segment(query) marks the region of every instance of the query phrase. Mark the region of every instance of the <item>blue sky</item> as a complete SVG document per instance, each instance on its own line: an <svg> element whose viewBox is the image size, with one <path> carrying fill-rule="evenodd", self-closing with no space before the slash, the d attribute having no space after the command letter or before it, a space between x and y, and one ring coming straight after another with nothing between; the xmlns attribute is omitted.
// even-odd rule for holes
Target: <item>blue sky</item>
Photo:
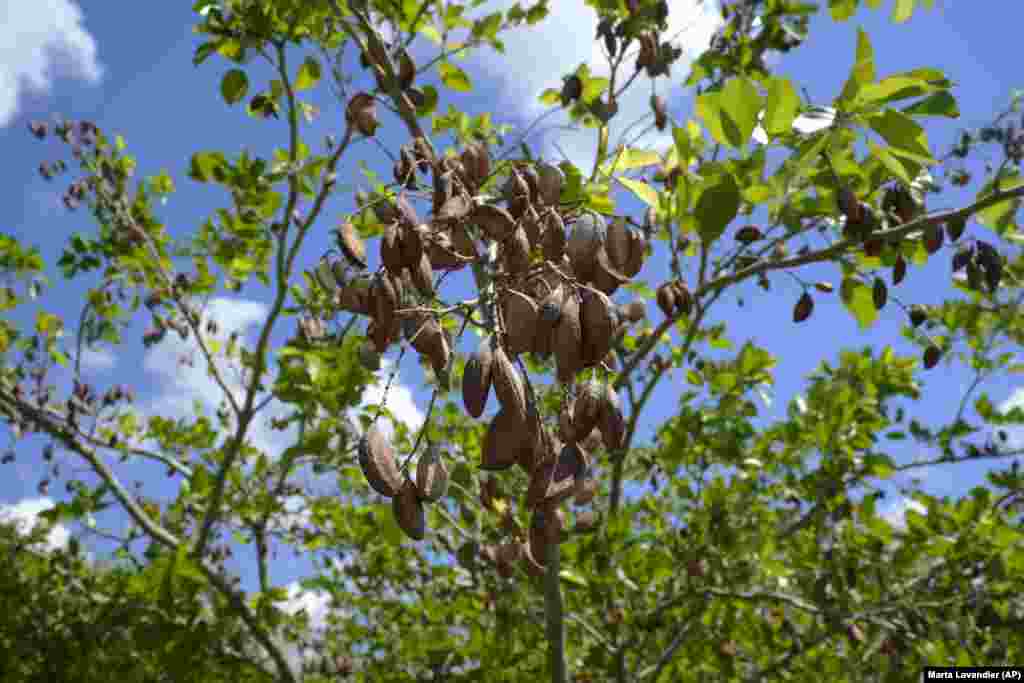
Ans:
<svg viewBox="0 0 1024 683"><path fill-rule="evenodd" d="M189 2L91 3L84 7L70 0L0 1L6 43L0 50L0 138L5 159L0 190L0 228L38 246L52 264L71 232L95 230L85 213L68 214L60 203L61 183L45 183L35 171L40 161L64 154L56 142L39 143L26 133L27 121L61 116L94 120L105 132L122 134L138 161L137 178L167 169L179 190L159 212L174 235L185 235L226 200L219 188L194 184L186 175L191 153L220 149L231 157L244 148L266 157L286 140L284 122L261 122L225 105L219 95L220 78L229 65L215 57L196 69L191 56L198 41ZM1011 56L1024 18L1024 4L998 2L998 13L983 14L978 3L939 2L937 10L917 12L908 24L892 25L886 10L862 11L842 25L820 15L813 22L809 44L779 59L779 73L806 87L815 103L827 105L842 86L852 62L858 25L871 35L879 75L925 66L941 67L956 83L962 116L959 121L931 120L929 139L937 155L945 152L960 127L980 125L1005 106L1013 89L1021 86L1018 60ZM741 288L748 305L737 309L734 296L725 297L712 319L728 318L736 349L748 338L778 355L779 365L768 416L777 415L803 386L805 376L840 349L892 343L897 352L915 353L898 332L905 318L891 303L874 329L862 333L836 297L818 296L813 318L799 327L790 324L791 308L800 291L792 280L781 275L767 294L751 283ZM536 30L506 36L507 55L488 53L460 64L474 80L475 92L454 101L471 113L495 111L495 120L521 129L544 110L535 97L582 61L600 55L592 39L596 22L580 0L557 0L552 16ZM194 397L210 396L210 384L197 369L180 368L174 360L186 347L170 338L159 349L146 352L138 345L90 354L87 365L96 384L130 383L137 388L140 405L173 414L187 413ZM926 421L949 420L969 377L942 365L924 376L924 397L914 413ZM0 500L30 515L47 504L36 491L38 455L21 443L14 476L0 477ZM948 292L949 262L945 257L911 273L893 293L907 303L939 303ZM689 0L675 0L670 21L686 30L684 46L694 51L705 45L716 21L711 0L702 8ZM430 399L414 362L402 364L402 385L392 389L391 409L415 425ZM953 494L983 481L983 466L966 465L930 470L924 485L935 494ZM252 332L267 298L265 290L246 290L246 301L219 304L221 326ZM308 144L321 145L325 134L341 132L342 113L324 83L310 96L322 115L304 129ZM676 409L683 373L679 372L656 393L641 432L643 438ZM679 87L687 69L677 65L670 83L657 84L677 122L693 116L693 96ZM358 183L356 161L362 159L388 177L391 173L371 142L360 142L339 171L340 183ZM79 284L63 282L51 269L53 284L44 301L73 320L78 312ZM166 498L174 491L161 471L128 468L126 478L140 477L148 495ZM559 146L575 163L587 162L594 134L559 134ZM620 105L626 123L646 113L650 82L644 79ZM1006 401L1020 388L1019 380L1007 376L985 385L995 403ZM407 139L386 112L378 138L392 150ZM273 570L275 584L287 583L306 573L287 556ZM328 245L326 226L303 253L308 268ZM287 437L263 427L257 436L271 452L288 446ZM352 207L351 192L339 192L328 204L328 216L339 216ZM822 266L799 273L807 280L830 279L838 284L837 268ZM955 206L971 198L968 193L946 192L930 208ZM549 159L560 159L550 133L532 139ZM668 270L655 260L646 266L642 276L658 282ZM249 70L254 87L269 79L265 65ZM622 194L618 211L637 213L638 202ZM422 37L413 55L425 55L431 48ZM65 495L60 481L48 493L55 500ZM893 454L907 460L918 453L904 447ZM665 150L667 139L649 138L654 149ZM247 586L252 586L253 570L240 566ZM486 12L511 5L505 1L486 4ZM653 322L661 319L653 304L648 308ZM984 230L971 223L973 235Z"/></svg>

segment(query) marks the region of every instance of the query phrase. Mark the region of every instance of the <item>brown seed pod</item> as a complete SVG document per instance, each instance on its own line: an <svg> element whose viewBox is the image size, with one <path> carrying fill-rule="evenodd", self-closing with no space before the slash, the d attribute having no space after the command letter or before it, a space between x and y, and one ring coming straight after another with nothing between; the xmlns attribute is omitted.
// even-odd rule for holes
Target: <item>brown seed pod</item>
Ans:
<svg viewBox="0 0 1024 683"><path fill-rule="evenodd" d="M464 261L456 254L449 234L445 232L439 232L433 234L426 246L426 253L433 268L444 270L458 270L465 266L466 262Z"/></svg>
<svg viewBox="0 0 1024 683"><path fill-rule="evenodd" d="M588 367L599 363L609 352L613 343L616 322L613 318L614 314L613 306L610 300L603 292L583 285L580 289L581 299L580 314L583 339L583 359L584 367Z"/></svg>
<svg viewBox="0 0 1024 683"><path fill-rule="evenodd" d="M493 351L492 370L492 381L497 398L503 410L509 414L510 418L516 420L521 428L527 424L527 406L525 385L522 377L517 369L501 346L497 346Z"/></svg>
<svg viewBox="0 0 1024 683"><path fill-rule="evenodd" d="M546 459L548 454L547 449L550 442L550 437L546 429L540 422L537 416L535 406L528 406L530 413L528 420L528 428L524 433L526 437L519 451L517 458L517 463L528 476L538 463Z"/></svg>
<svg viewBox="0 0 1024 683"><path fill-rule="evenodd" d="M544 500L546 504L555 505L573 496L576 490L577 480L586 476L589 469L589 458L586 452L577 444L570 443L563 446L557 456L545 493Z"/></svg>
<svg viewBox="0 0 1024 683"><path fill-rule="evenodd" d="M603 444L601 433L598 428L595 427L587 436L578 442L579 444L585 451L590 452L599 449Z"/></svg>
<svg viewBox="0 0 1024 683"><path fill-rule="evenodd" d="M617 307L618 314L620 319L632 322L638 322L646 316L646 307L643 301L639 300L634 300L626 304L622 304Z"/></svg>
<svg viewBox="0 0 1024 683"><path fill-rule="evenodd" d="M804 292L798 300L794 307L793 314L793 321L798 324L808 319L813 311L814 304L813 299L808 292Z"/></svg>
<svg viewBox="0 0 1024 683"><path fill-rule="evenodd" d="M555 355L558 380L564 383L571 382L576 373L582 368L582 330L580 318L580 309L576 294L574 290L566 295L562 303L559 319L554 331L552 341L552 350Z"/></svg>
<svg viewBox="0 0 1024 683"><path fill-rule="evenodd" d="M367 336L372 342L379 355L385 353L390 345L398 341L401 334L401 328L400 323L397 319L393 319L390 326L386 327L375 320L371 320L367 328Z"/></svg>
<svg viewBox="0 0 1024 683"><path fill-rule="evenodd" d="M353 126L364 136L372 137L379 124L376 111L376 102L372 96L364 92L360 92L353 96L346 107L346 121L348 125Z"/></svg>
<svg viewBox="0 0 1024 683"><path fill-rule="evenodd" d="M892 277L893 284L896 285L900 284L905 278L907 271L907 263L902 254L897 256L897 258L893 266Z"/></svg>
<svg viewBox="0 0 1024 683"><path fill-rule="evenodd" d="M672 317L676 309L676 293L670 282L666 282L659 287L656 291L656 300L659 307L666 318Z"/></svg>
<svg viewBox="0 0 1024 683"><path fill-rule="evenodd" d="M566 245L566 252L579 279L586 281L591 279L597 256L597 251L605 242L607 231L604 220L601 216L592 212L587 212L580 215L574 224Z"/></svg>
<svg viewBox="0 0 1024 683"><path fill-rule="evenodd" d="M600 523L598 514L592 510L584 510L576 513L575 522L573 529L573 533L588 533L596 530Z"/></svg>
<svg viewBox="0 0 1024 683"><path fill-rule="evenodd" d="M581 384L573 405L573 413L572 417L573 433L576 439L581 439L592 431L598 424L604 399L604 386L595 378Z"/></svg>
<svg viewBox="0 0 1024 683"><path fill-rule="evenodd" d="M405 90L411 87L414 81L416 74L416 66L408 52L403 49L398 57L398 79L401 90Z"/></svg>
<svg viewBox="0 0 1024 683"><path fill-rule="evenodd" d="M392 508L395 521L404 533L413 540L423 540L426 532L426 519L424 507L419 495L415 484L407 478L398 492L392 499Z"/></svg>
<svg viewBox="0 0 1024 683"><path fill-rule="evenodd" d="M560 409L558 419L558 433L560 438L566 443L576 442L576 432L573 421L575 401L571 399L564 402Z"/></svg>
<svg viewBox="0 0 1024 683"><path fill-rule="evenodd" d="M473 208L472 202L467 195L457 192L446 199L434 216L436 221L443 222L459 221L469 216Z"/></svg>
<svg viewBox="0 0 1024 683"><path fill-rule="evenodd" d="M646 240L640 232L634 229L629 229L630 250L628 260L619 269L622 274L628 278L635 277L642 269L646 256Z"/></svg>
<svg viewBox="0 0 1024 683"><path fill-rule="evenodd" d="M538 317L538 307L535 301L526 295L518 291L509 289L501 297L506 347L509 353L518 354L533 350L537 331Z"/></svg>
<svg viewBox="0 0 1024 683"><path fill-rule="evenodd" d="M574 486L574 504L578 506L589 504L595 498L599 488L598 480L594 476L587 475L577 479Z"/></svg>
<svg viewBox="0 0 1024 683"><path fill-rule="evenodd" d="M393 497L399 492L403 483L401 474L396 463L392 447L376 425L372 425L359 442L358 451L358 458L360 466L369 484L376 492L387 497Z"/></svg>
<svg viewBox="0 0 1024 683"><path fill-rule="evenodd" d="M424 251L425 236L429 231L428 226L424 225L411 224L400 226L400 237L402 266L411 270L417 268Z"/></svg>
<svg viewBox="0 0 1024 683"><path fill-rule="evenodd" d="M510 213L504 209L490 204L478 204L470 215L469 220L476 225L490 238L500 242L508 238L516 230L516 222Z"/></svg>
<svg viewBox="0 0 1024 683"><path fill-rule="evenodd" d="M407 336L416 351L430 360L431 365L436 374L440 374L448 364L451 352L447 337L438 321L432 317L425 315L417 315L407 319L408 323L406 327L408 332Z"/></svg>
<svg viewBox="0 0 1024 683"><path fill-rule="evenodd" d="M923 365L925 369L931 369L937 365L942 355L941 349L931 344L925 351L923 355Z"/></svg>
<svg viewBox="0 0 1024 683"><path fill-rule="evenodd" d="M516 464L523 441L523 424L503 408L495 416L489 425L481 447L482 454L481 469L492 471L499 471L507 469Z"/></svg>
<svg viewBox="0 0 1024 683"><path fill-rule="evenodd" d="M560 199L560 193L563 186L565 177L561 169L554 165L542 163L538 165L537 170L538 181L537 186L537 193L539 201L546 206L557 206Z"/></svg>
<svg viewBox="0 0 1024 683"><path fill-rule="evenodd" d="M673 291L675 295L676 307L677 314L688 316L692 310L693 304L693 298L690 292L684 283L680 279L672 282Z"/></svg>
<svg viewBox="0 0 1024 683"><path fill-rule="evenodd" d="M535 208L531 206L525 210L523 214L518 220L519 227L522 228L526 235L528 244L528 250L532 250L536 246L540 245L540 237L542 229L542 224L540 216Z"/></svg>
<svg viewBox="0 0 1024 683"><path fill-rule="evenodd" d="M349 281L339 289L335 296L336 305L342 310L362 315L371 315L371 299L370 295L371 287L371 280L367 277L360 277Z"/></svg>
<svg viewBox="0 0 1024 683"><path fill-rule="evenodd" d="M621 448L625 435L625 423L619 398L611 384L606 384L603 388L598 414L597 425L604 443L611 451Z"/></svg>
<svg viewBox="0 0 1024 683"><path fill-rule="evenodd" d="M525 494L523 504L528 509L534 509L544 501L554 473L557 458L538 463L531 472L527 490Z"/></svg>
<svg viewBox="0 0 1024 683"><path fill-rule="evenodd" d="M664 131L668 124L667 105L664 97L657 95L652 95L650 102L651 108L654 115L655 125L658 131Z"/></svg>
<svg viewBox="0 0 1024 683"><path fill-rule="evenodd" d="M514 564L519 561L522 553L522 545L517 541L507 541L499 546L496 553L497 564L500 572L502 572L502 566L506 567L506 573L501 573L506 579L512 575Z"/></svg>
<svg viewBox="0 0 1024 683"><path fill-rule="evenodd" d="M483 339L477 350L471 354L465 366L462 383L463 401L467 411L473 418L479 418L485 409L491 386L491 373L493 356L489 339Z"/></svg>
<svg viewBox="0 0 1024 683"><path fill-rule="evenodd" d="M383 330L390 330L395 322L394 313L399 304L399 296L395 286L395 281L385 271L376 275L371 285L370 292L370 300L373 306L372 315L376 321Z"/></svg>
<svg viewBox="0 0 1024 683"><path fill-rule="evenodd" d="M529 239L523 227L519 225L513 232L502 244L502 251L503 261L506 272L512 275L517 275L526 271L530 264L530 246Z"/></svg>
<svg viewBox="0 0 1024 683"><path fill-rule="evenodd" d="M883 309L887 301L887 288L884 282L881 278L876 277L873 282L872 295L873 303L877 311Z"/></svg>
<svg viewBox="0 0 1024 683"><path fill-rule="evenodd" d="M397 273L401 271L405 264L404 262L401 238L401 233L396 222L385 225L380 243L380 253L381 261L390 272Z"/></svg>
<svg viewBox="0 0 1024 683"><path fill-rule="evenodd" d="M628 262L631 254L632 247L629 229L624 218L616 217L608 226L608 232L605 247L611 263L617 270L621 270Z"/></svg>
<svg viewBox="0 0 1024 683"><path fill-rule="evenodd" d="M417 464L416 477L416 485L420 499L429 502L436 502L444 496L447 491L449 474L440 454L440 448L435 444L430 444L421 455Z"/></svg>
<svg viewBox="0 0 1024 683"><path fill-rule="evenodd" d="M621 286L629 282L629 278L614 268L607 254L606 250L603 246L598 249L596 254L592 278L595 287L606 294L611 295Z"/></svg>
<svg viewBox="0 0 1024 683"><path fill-rule="evenodd" d="M353 265L363 269L367 268L365 247L353 223L345 222L335 232L335 239L340 249L348 261Z"/></svg>
<svg viewBox="0 0 1024 683"><path fill-rule="evenodd" d="M412 282L416 289L424 296L431 299L435 293L433 279L433 270L430 259L426 251L421 252L417 266L409 269Z"/></svg>
<svg viewBox="0 0 1024 683"><path fill-rule="evenodd" d="M566 242L565 225L560 215L554 211L549 211L545 216L543 222L544 226L541 238L541 246L543 255L546 260L556 263L561 261L565 252Z"/></svg>

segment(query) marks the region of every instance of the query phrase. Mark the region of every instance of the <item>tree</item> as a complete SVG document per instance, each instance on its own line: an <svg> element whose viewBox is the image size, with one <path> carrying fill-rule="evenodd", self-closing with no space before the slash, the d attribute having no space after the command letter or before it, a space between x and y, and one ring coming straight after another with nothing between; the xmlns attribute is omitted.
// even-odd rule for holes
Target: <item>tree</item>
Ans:
<svg viewBox="0 0 1024 683"><path fill-rule="evenodd" d="M934 67L879 77L869 35L859 32L854 67L828 108L799 99L797 84L773 74L766 55L804 46L812 5L756 1L727 3L724 26L684 82L698 90L693 120L671 121L663 94L651 97L651 125L673 139L658 149L608 139L620 98L641 73L662 84L681 55L665 35L669 2L593 2L610 67L607 79L583 65L541 98L596 134L593 168L545 162L482 115L440 108L441 91L426 82L434 66L446 96L473 87L456 60L463 51L500 46L501 32L545 20L550 2L484 15L475 3L199 0L197 65L215 56L231 61L218 94L252 116L284 121L288 140L271 158L202 150L192 157L190 178L223 187L232 201L184 239L173 239L152 203L176 190L167 174L129 184L135 164L124 143L87 122L64 122L55 129L83 170L64 195L68 208L88 207L99 231L72 237L58 265L67 278L98 277L79 316L39 310L31 327L3 320L0 408L15 434L41 434L91 468L99 484L77 482L50 518L75 520L115 503L135 522L125 550L139 537L149 544L135 580L192 605L201 592L217 595L219 622L247 633L252 662L279 681L300 679L278 634L309 629L303 618L281 610L287 594L269 578L272 547L289 546L323 563L305 583L331 598L327 630L289 637L316 640L315 674L369 680L648 680L801 678L910 679L927 662L1010 664L1022 654L1021 475L1009 461L1020 449L983 436L1022 423L1024 412L999 412L979 387L1013 358L996 349L1021 342L1019 228L1021 137L1004 116L936 159L922 121L957 117L952 80ZM815 302L835 294L832 281L803 279L816 264L839 280L838 299L864 328L904 307L920 359L887 348L837 349L782 418L766 420L753 397L772 380L776 357L748 339L736 348L722 314L725 294L784 274L799 285L790 323L813 335ZM190 340L223 396L219 411L181 419L139 414L122 386L99 390L77 376L81 348L131 343L130 321L151 321L140 342L154 348L170 333ZM374 166L335 233L335 251L308 257L306 247L338 189L338 163L380 127L385 109L403 124L409 139L390 155L394 183ZM990 484L954 501L915 492L902 530L879 515L880 485L895 473L970 459L993 461ZM417 353L431 397L424 426L413 433L382 405L348 418L383 359ZM948 425L908 417L921 393L920 371L961 359L977 377ZM221 344L204 303L216 294L250 292L264 285L271 305L254 344L233 336ZM908 270L949 254L962 277L941 309L907 305L893 292ZM928 211L924 199L942 190L929 171L951 166L950 183L964 184L977 145L996 145L1005 160L986 174L973 202L954 210ZM303 98L326 74L335 79L343 129L320 148L302 138L303 119L316 113ZM132 495L110 462L111 457L157 464L183 483L166 502ZM7 306L27 305L42 266L38 253L6 237L2 266L25 286L6 290ZM638 432L654 391L675 369L686 371L678 408L646 443ZM271 402L286 414L275 427L297 429L296 442L273 459L252 440L255 424ZM240 547L256 557L260 590L248 596L233 584L224 560ZM910 436L935 456L923 462L899 462L888 444ZM314 531L287 524L286 498L302 499ZM337 477L326 494L298 486L305 469ZM419 33L440 47L416 64L408 50ZM260 59L275 72L266 90L249 92ZM845 21L860 2L829 2L831 19ZM53 377L71 363L74 388L62 396ZM364 71L350 77L343 48L354 47ZM904 22L915 4L900 0L893 19ZM59 162L41 167L48 177L68 170ZM78 320L73 345L58 334Z"/></svg>

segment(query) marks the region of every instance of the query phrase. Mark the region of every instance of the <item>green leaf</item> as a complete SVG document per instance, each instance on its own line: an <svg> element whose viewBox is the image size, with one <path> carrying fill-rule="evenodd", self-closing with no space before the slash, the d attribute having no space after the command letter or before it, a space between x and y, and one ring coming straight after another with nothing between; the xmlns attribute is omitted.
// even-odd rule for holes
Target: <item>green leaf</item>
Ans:
<svg viewBox="0 0 1024 683"><path fill-rule="evenodd" d="M583 588L587 587L587 582L583 576L572 570L564 569L560 571L559 575L562 580L575 586Z"/></svg>
<svg viewBox="0 0 1024 683"><path fill-rule="evenodd" d="M874 81L876 79L873 52L868 34L862 29L858 29L858 37L855 63L841 93L837 104L844 103L852 103L858 95L860 88Z"/></svg>
<svg viewBox="0 0 1024 683"><path fill-rule="evenodd" d="M321 67L318 60L308 55L300 67L296 78L293 87L296 92L304 91L315 86L319 81L321 77Z"/></svg>
<svg viewBox="0 0 1024 683"><path fill-rule="evenodd" d="M248 90L248 79L246 73L240 69L231 69L223 76L221 84L221 93L226 103L233 106L244 98Z"/></svg>
<svg viewBox="0 0 1024 683"><path fill-rule="evenodd" d="M659 205L658 194L654 188L644 182L624 177L619 177L615 179L632 192L647 205L657 209Z"/></svg>
<svg viewBox="0 0 1024 683"><path fill-rule="evenodd" d="M857 0L829 0L828 4L831 17L834 21L841 22L848 20L855 12L857 8Z"/></svg>
<svg viewBox="0 0 1024 683"><path fill-rule="evenodd" d="M629 148L625 148L613 157L610 163L606 163L603 172L608 175L617 172L662 164L662 157L654 151Z"/></svg>
<svg viewBox="0 0 1024 683"><path fill-rule="evenodd" d="M903 109L902 111L905 115L921 117L926 116L940 116L950 118L960 118L960 112L957 100L949 92L944 91L933 94Z"/></svg>
<svg viewBox="0 0 1024 683"><path fill-rule="evenodd" d="M871 288L853 278L844 278L840 290L841 298L844 304L857 321L860 329L868 329L874 324L878 317L878 312L874 304Z"/></svg>
<svg viewBox="0 0 1024 683"><path fill-rule="evenodd" d="M793 84L789 79L779 78L772 78L767 85L768 92L765 112L762 124L769 138L790 133L792 126L800 107L799 97Z"/></svg>
<svg viewBox="0 0 1024 683"><path fill-rule="evenodd" d="M869 149L872 155L880 161L886 169L905 184L909 186L913 181L904 165L886 149L868 140Z"/></svg>
<svg viewBox="0 0 1024 683"><path fill-rule="evenodd" d="M738 212L741 201L741 194L739 186L731 173L721 172L711 185L706 187L700 195L697 201L694 212L698 225L698 232L703 242L708 245L718 239L724 232L729 223L734 219Z"/></svg>
<svg viewBox="0 0 1024 683"><path fill-rule="evenodd" d="M470 92L472 89L472 84L467 74L457 66L446 61L439 64L439 71L442 83L447 87L458 92Z"/></svg>
<svg viewBox="0 0 1024 683"><path fill-rule="evenodd" d="M887 109L882 112L868 117L869 126L884 139L893 148L900 150L904 155L917 160L926 165L936 163L930 152L926 133L918 123L904 113L891 109Z"/></svg>
<svg viewBox="0 0 1024 683"><path fill-rule="evenodd" d="M915 0L895 0L893 8L892 19L893 23L904 23L912 16L914 8Z"/></svg>
<svg viewBox="0 0 1024 683"><path fill-rule="evenodd" d="M721 91L705 94L698 97L696 109L712 136L718 141L739 149L748 142L757 124L758 115L762 108L762 100L756 88L747 78L734 78L728 82Z"/></svg>

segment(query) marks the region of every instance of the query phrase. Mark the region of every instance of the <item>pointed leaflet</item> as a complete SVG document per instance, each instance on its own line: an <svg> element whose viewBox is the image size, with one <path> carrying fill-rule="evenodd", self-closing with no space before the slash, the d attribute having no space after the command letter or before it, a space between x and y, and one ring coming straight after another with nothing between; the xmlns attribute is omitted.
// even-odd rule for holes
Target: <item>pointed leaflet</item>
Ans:
<svg viewBox="0 0 1024 683"><path fill-rule="evenodd" d="M245 96L248 90L248 79L246 73L239 69L232 69L225 73L221 83L221 93L226 104L233 105L242 100Z"/></svg>
<svg viewBox="0 0 1024 683"><path fill-rule="evenodd" d="M712 136L718 141L739 149L749 141L756 125L758 116L763 104L757 89L749 80L742 78L731 79L719 92L707 93L698 97L696 109Z"/></svg>
<svg viewBox="0 0 1024 683"><path fill-rule="evenodd" d="M616 178L616 180L632 192L647 205L657 209L659 204L657 191L647 183L640 181L624 177Z"/></svg>
<svg viewBox="0 0 1024 683"><path fill-rule="evenodd" d="M923 128L907 115L891 109L887 109L880 113L867 118L869 126L885 140L893 150L898 150L901 156L915 160L927 165L936 163L930 152L926 133Z"/></svg>
<svg viewBox="0 0 1024 683"><path fill-rule="evenodd" d="M766 106L762 124L770 139L776 136L789 133L799 110L800 102L794 86L789 79L779 78L772 78L767 85L768 93Z"/></svg>
<svg viewBox="0 0 1024 683"><path fill-rule="evenodd" d="M459 92L468 92L472 90L472 84L467 74L457 66L448 62L440 62L438 69L442 82L446 87Z"/></svg>
<svg viewBox="0 0 1024 683"><path fill-rule="evenodd" d="M855 64L839 97L837 104L851 102L858 95L860 88L876 80L873 51L868 35L863 29L859 29Z"/></svg>
<svg viewBox="0 0 1024 683"><path fill-rule="evenodd" d="M698 231L701 238L706 244L712 243L722 235L728 225L736 217L741 201L741 193L733 174L721 169L715 176L709 174L705 182L705 186L696 203L694 214L698 224Z"/></svg>
<svg viewBox="0 0 1024 683"><path fill-rule="evenodd" d="M861 329L868 329L878 319L878 312L875 306L871 288L858 281L851 278L845 278L842 283L840 292L843 303L855 318Z"/></svg>
<svg viewBox="0 0 1024 683"><path fill-rule="evenodd" d="M321 77L321 67L319 62L311 56L308 56L299 68L297 76L293 85L294 91L302 91L314 87L319 81Z"/></svg>

